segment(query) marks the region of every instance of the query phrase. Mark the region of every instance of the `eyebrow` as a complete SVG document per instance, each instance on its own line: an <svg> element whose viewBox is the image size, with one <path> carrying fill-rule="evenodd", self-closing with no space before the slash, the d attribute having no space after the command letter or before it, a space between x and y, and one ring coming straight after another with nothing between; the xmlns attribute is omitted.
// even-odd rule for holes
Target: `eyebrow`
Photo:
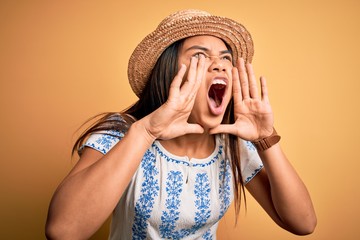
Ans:
<svg viewBox="0 0 360 240"><path fill-rule="evenodd" d="M193 45L195 46L192 46L185 50L186 53L187 51L196 49L197 50L201 50L205 52L209 52L211 51L207 48L202 46L197 45ZM221 56L223 54L231 54L231 51L229 50L222 50L224 51L220 51Z"/></svg>

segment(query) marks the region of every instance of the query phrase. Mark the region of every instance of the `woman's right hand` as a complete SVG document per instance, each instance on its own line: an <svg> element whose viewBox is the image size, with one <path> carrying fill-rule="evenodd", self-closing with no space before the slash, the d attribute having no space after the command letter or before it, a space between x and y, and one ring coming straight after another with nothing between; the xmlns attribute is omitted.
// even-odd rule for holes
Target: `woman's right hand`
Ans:
<svg viewBox="0 0 360 240"><path fill-rule="evenodd" d="M205 59L202 55L197 58L192 56L188 72L186 75L186 65L182 64L170 87L169 96L168 100L159 108L147 116L137 122L137 123L142 125L145 129L147 133L152 140L159 139L166 140L192 133L203 133L204 129L198 124L192 124L188 123L188 119L193 107L196 96L197 93L205 73ZM183 81L184 75L186 78L184 82Z"/></svg>

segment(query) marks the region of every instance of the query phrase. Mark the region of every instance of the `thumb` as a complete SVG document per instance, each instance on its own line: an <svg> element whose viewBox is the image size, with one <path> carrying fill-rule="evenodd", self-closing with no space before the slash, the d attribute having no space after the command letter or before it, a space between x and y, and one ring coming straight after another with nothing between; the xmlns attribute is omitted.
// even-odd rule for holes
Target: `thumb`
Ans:
<svg viewBox="0 0 360 240"><path fill-rule="evenodd" d="M195 133L196 134L202 134L204 131L203 127L200 126L202 125L196 124L187 124L186 128L185 129L185 134Z"/></svg>
<svg viewBox="0 0 360 240"><path fill-rule="evenodd" d="M221 124L217 126L216 127L209 130L209 133L212 134L217 134L222 133L233 134L237 133L234 130L234 125L232 124Z"/></svg>

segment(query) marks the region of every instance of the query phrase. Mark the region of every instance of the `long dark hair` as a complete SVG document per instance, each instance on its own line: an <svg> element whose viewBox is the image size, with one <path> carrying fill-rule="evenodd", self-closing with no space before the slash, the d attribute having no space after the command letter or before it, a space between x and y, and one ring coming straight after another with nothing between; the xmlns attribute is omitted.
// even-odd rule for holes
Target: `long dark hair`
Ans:
<svg viewBox="0 0 360 240"><path fill-rule="evenodd" d="M81 155L80 147L82 146L89 135L95 132L106 130L115 130L125 132L133 122L146 116L154 111L167 101L171 83L178 71L178 54L183 44L184 38L172 44L162 53L154 67L144 88L137 102L129 108L117 113L113 112L99 114L88 121L95 121L90 127L83 132L75 143L72 150L73 154L77 151ZM244 185L241 173L239 140L237 136L225 134L225 153L227 158L231 159L231 166L233 174L235 207L236 217L239 213L242 196L244 196L245 206L246 204ZM222 122L228 124L234 122L233 100L231 100L227 108ZM122 117L121 118L113 117L117 115ZM230 50L232 49L226 44L227 48Z"/></svg>

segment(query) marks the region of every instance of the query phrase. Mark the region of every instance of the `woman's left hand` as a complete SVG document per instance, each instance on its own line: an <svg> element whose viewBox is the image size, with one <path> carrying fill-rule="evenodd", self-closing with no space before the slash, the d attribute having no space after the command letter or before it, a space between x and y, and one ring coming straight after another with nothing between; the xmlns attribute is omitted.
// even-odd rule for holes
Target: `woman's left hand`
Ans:
<svg viewBox="0 0 360 240"><path fill-rule="evenodd" d="M243 59L241 57L237 62L237 67L232 68L233 92L234 106L235 122L232 124L222 124L210 130L210 134L222 133L226 133L235 135L245 140L255 141L271 135L273 131L273 123L274 123L272 110L269 101L266 81L264 77L260 77L261 93L261 97L259 94L255 75L251 64L245 64Z"/></svg>

